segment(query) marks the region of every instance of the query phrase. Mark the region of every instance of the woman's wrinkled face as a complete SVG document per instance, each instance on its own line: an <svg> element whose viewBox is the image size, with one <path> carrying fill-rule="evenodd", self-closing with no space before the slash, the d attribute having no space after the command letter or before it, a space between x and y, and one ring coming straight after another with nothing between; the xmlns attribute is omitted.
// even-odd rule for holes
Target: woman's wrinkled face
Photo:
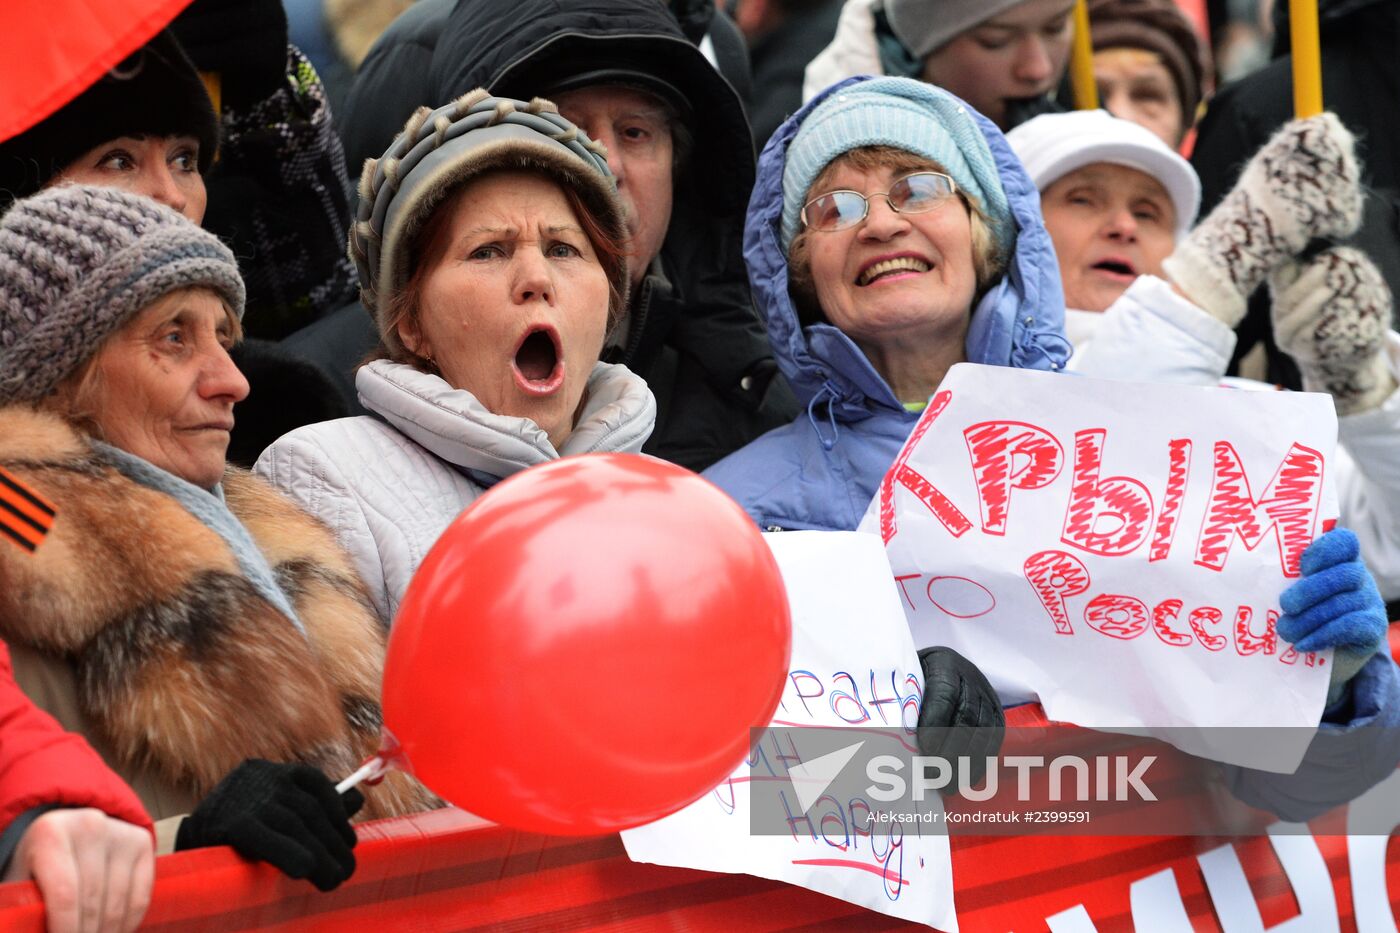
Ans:
<svg viewBox="0 0 1400 933"><path fill-rule="evenodd" d="M934 51L924 61L923 80L940 86L968 102L1004 130L1008 128L1006 124L1008 105L1015 100L1042 96L1057 87L1068 63L1072 34L1072 0L1027 0L985 21Z"/></svg>
<svg viewBox="0 0 1400 933"><path fill-rule="evenodd" d="M101 437L116 447L141 458L201 488L213 488L223 475L235 404L248 396L249 384L231 360L228 352L236 337L236 323L219 296L205 289L188 289L169 294L140 312L102 345L93 361L94 377L78 385L78 406L92 414ZM85 387L90 388L90 397L81 397Z"/></svg>
<svg viewBox="0 0 1400 933"><path fill-rule="evenodd" d="M1061 177L1042 192L1042 214L1058 258L1067 306L1081 311L1105 311L1141 274L1163 275L1162 262L1175 248L1175 206L1161 182L1137 169L1109 163L1094 163Z"/></svg>
<svg viewBox="0 0 1400 933"><path fill-rule="evenodd" d="M120 137L93 148L70 164L48 184L75 183L117 188L148 197L175 210L197 224L201 224L207 207L207 191L198 167L199 143L192 137Z"/></svg>
<svg viewBox="0 0 1400 933"><path fill-rule="evenodd" d="M884 344L893 340L942 339L965 330L976 288L970 215L967 206L955 195L926 213L896 213L880 194L909 171L885 166L866 170L838 162L808 193L808 200L836 189L850 189L870 197L866 218L854 227L834 232L807 231L806 235L812 283L816 298L827 319L859 344Z"/></svg>
<svg viewBox="0 0 1400 933"><path fill-rule="evenodd" d="M400 337L409 349L432 362L451 386L471 392L492 413L530 419L543 429L557 450L571 433L590 372L597 363L607 327L610 283L579 220L558 186L549 180L524 172L500 172L470 183L439 209L452 211L441 255L426 255L422 261L431 263L420 290L417 318L400 324Z"/></svg>

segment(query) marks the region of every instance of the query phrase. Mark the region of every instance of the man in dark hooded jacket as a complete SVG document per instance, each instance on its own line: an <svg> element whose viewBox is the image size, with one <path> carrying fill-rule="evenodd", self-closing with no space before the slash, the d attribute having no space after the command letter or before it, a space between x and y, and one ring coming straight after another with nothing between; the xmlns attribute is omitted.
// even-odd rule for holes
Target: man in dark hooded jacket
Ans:
<svg viewBox="0 0 1400 933"><path fill-rule="evenodd" d="M1323 102L1356 137L1366 198L1361 229L1350 241L1376 262L1393 293L1400 294L1400 134L1394 116L1400 112L1400 71L1394 64L1395 51L1400 45L1400 5L1391 0L1319 0ZM1232 189L1244 164L1282 124L1293 117L1293 89L1286 0L1280 0L1275 12L1275 59L1268 66L1222 89L1212 100L1201 123L1192 159L1202 182L1202 215L1209 211ZM1297 389L1301 385L1296 364L1273 344L1267 289L1260 289L1251 301L1248 314L1240 327L1234 362L1262 340L1268 352L1268 380Z"/></svg>
<svg viewBox="0 0 1400 933"><path fill-rule="evenodd" d="M367 56L348 99L343 138L351 160L380 155L417 105L440 106L478 86L503 96L554 98L566 117L606 145L632 236L632 294L621 340L604 352L606 361L623 363L647 381L658 401L657 427L644 451L698 470L796 415L795 403L777 368L751 301L741 252L744 215L755 172L752 145L744 110L733 88L689 40L665 5L652 0L612 0L607 5L566 0L421 0L394 22ZM320 360L331 354L340 370L358 361L354 343L325 325L291 338L290 347ZM369 331L369 316L360 311L354 322Z"/></svg>

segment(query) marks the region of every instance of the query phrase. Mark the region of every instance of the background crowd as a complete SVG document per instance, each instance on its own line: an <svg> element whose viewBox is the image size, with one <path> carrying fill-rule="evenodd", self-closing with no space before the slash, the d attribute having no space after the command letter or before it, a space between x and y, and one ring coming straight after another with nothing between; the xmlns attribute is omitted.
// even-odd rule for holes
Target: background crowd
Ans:
<svg viewBox="0 0 1400 933"><path fill-rule="evenodd" d="M133 929L148 904L154 852L224 844L329 890L354 871L352 821L442 805L405 775L342 796L332 786L376 746L384 639L411 576L449 521L504 477L575 452L647 453L705 473L766 529L853 529L947 368L965 361L1127 380L1329 392L1338 413L1340 526L1315 540L1281 602L1278 636L1304 650L1336 649L1318 744L1295 775L1236 774L1231 787L1245 801L1298 821L1353 798L1395 769L1400 749L1360 739L1362 726L1400 723L1400 673L1386 651L1390 600L1400 600L1400 360L1391 295L1400 281L1400 157L1387 116L1400 111L1400 7L1382 0L1321 0L1325 115L1292 119L1285 0L1177 6L1176 0L1089 0L1093 69L1103 110L1074 112L1068 82L1073 0L670 0L194 0L166 28L37 123L0 142L0 534L0 855L6 877L39 881L54 929ZM1004 719L1000 699L974 664L946 648L920 652L928 687L919 724L973 726L978 755Z"/></svg>

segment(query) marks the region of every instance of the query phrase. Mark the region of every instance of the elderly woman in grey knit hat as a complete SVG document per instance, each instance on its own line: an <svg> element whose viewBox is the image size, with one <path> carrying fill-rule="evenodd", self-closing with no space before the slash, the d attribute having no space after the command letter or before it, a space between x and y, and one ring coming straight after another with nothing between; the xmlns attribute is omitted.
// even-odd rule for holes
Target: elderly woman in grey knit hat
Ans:
<svg viewBox="0 0 1400 933"><path fill-rule="evenodd" d="M348 774L379 742L378 691L385 640L361 583L325 530L258 479L223 465L234 405L249 389L227 353L239 335L245 290L230 250L180 214L147 198L108 188L62 185L18 202L0 220L0 555L0 637L11 646L19 686L66 727L87 737L156 818L160 845L179 849L225 843L329 890L353 871L351 816L365 800L337 795L325 773ZM419 809L432 801L416 784L403 780L371 790L365 813L380 816Z"/></svg>
<svg viewBox="0 0 1400 933"><path fill-rule="evenodd" d="M359 398L373 415L312 425L288 434L266 451L254 469L326 521L354 558L383 620L391 620L416 566L447 525L487 487L523 469L577 452L638 452L654 425L656 404L645 382L622 366L598 362L605 339L626 306L625 224L603 152L546 100L514 101L475 91L436 111L418 110L381 159L367 162L360 188L360 208L349 246L359 269L364 304L376 316L381 340L379 357L357 371Z"/></svg>
<svg viewBox="0 0 1400 933"><path fill-rule="evenodd" d="M1071 45L1073 0L846 0L833 42L809 64L804 83L804 101L837 81L860 74L910 77L938 85L962 98L1005 131L1040 113L1059 109L1051 98L1065 74Z"/></svg>

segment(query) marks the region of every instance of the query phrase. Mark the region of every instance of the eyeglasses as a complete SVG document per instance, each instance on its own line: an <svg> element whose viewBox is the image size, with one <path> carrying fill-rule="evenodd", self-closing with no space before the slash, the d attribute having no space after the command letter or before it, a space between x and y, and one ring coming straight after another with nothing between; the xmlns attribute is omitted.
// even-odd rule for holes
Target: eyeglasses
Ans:
<svg viewBox="0 0 1400 933"><path fill-rule="evenodd" d="M945 174L934 172L918 172L897 179L887 192L876 192L868 196L854 190L842 189L825 193L807 202L803 207L800 216L805 228L823 232L834 232L851 228L863 221L868 215L870 198L883 197L895 213L908 214L928 212L947 202L956 192L956 186L952 178Z"/></svg>

